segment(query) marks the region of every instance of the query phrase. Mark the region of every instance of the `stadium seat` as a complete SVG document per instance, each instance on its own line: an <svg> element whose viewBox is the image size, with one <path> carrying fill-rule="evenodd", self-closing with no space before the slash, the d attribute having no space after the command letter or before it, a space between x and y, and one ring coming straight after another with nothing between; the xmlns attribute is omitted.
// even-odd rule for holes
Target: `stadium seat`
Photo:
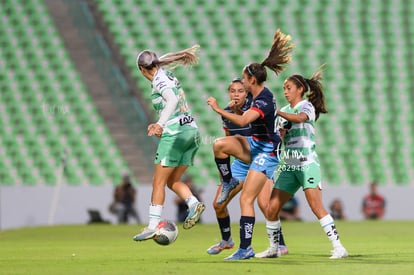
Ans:
<svg viewBox="0 0 414 275"><path fill-rule="evenodd" d="M410 180L408 173L376 158L392 158L393 151L410 147L411 139L403 136L413 136L413 129L403 125L412 125L413 119L411 89L413 85L409 75L412 62L409 56L410 47L413 43L414 32L412 28L414 4L401 1L335 1L327 3L323 1L279 1L276 5L269 0L251 1L195 1L191 6L184 1L157 1L151 4L141 0L127 1L109 0L98 1L98 5L137 82L137 86L144 91L144 97L149 101L148 84L136 70L134 61L129 58L131 50L128 41L140 49L151 48L162 53L186 47L194 42L202 44L200 64L192 69L191 78L186 71L179 69L176 74L182 80L202 132L205 137L222 136L221 128L211 125L214 117L200 99L212 95L218 97L221 104L226 102L225 89L229 79L239 74L244 65L253 61L261 62L267 52L276 27L291 35L296 46L291 64L287 69L286 75L298 72L309 76L321 64L326 62L328 66L324 76L324 85L329 113L318 120L318 146L322 165L326 171L324 178L328 184L362 184L371 177L392 182L394 175L404 181ZM210 182L216 182L216 170L209 156L211 147L202 146L196 160L198 169L192 169L195 176L200 171L211 176ZM267 85L274 91L281 106L287 104L281 91L284 78L271 76ZM394 144L391 137L397 127L390 125L397 115L404 133ZM358 166L367 165L369 171L359 171ZM412 163L412 153L408 160L402 160L405 164ZM196 87L197 95L191 94L191 86ZM140 24L135 24L137 15ZM381 153L376 153L381 148Z"/></svg>
<svg viewBox="0 0 414 275"><path fill-rule="evenodd" d="M7 167L7 171L2 175L0 185L20 183L24 185L49 184L56 184L61 155L66 146L77 152L76 158L83 161L81 165L74 161L68 161L69 172L64 174L63 181L69 184L96 184L113 183L119 175L109 174L98 168L99 162L92 164L84 164L92 159L100 159L112 163L122 171L128 167L114 144L90 143L86 149L80 141L88 137L83 131L75 132L75 130L84 127L90 135L111 139L106 131L95 133L90 128L105 127L101 119L95 120L92 126L87 118L99 117L92 103L67 53L45 5L41 0L23 1L5 1L0 4L0 13L2 17L2 28L7 31L0 33L1 55L0 77L2 88L0 103L2 115L8 122L2 127L3 135L0 150L8 152L2 158L1 167ZM115 152L111 155L97 155L102 146ZM62 143L62 136L67 136L66 142Z"/></svg>

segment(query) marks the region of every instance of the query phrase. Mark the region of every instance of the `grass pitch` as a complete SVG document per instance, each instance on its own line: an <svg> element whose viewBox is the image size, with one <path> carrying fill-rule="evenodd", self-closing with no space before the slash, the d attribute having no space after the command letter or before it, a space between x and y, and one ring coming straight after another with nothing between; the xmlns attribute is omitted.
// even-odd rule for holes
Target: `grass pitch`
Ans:
<svg viewBox="0 0 414 275"><path fill-rule="evenodd" d="M218 255L207 255L206 249L219 240L218 226L214 224L200 224L189 230L185 230L179 225L180 234L176 242L169 246L160 246L151 240L137 243L131 239L143 226L123 225L83 225L27 228L14 230L0 231L0 274L217 274L350 274L414 274L414 222L376 221L353 222L351 221L336 222L342 242L350 254L347 259L329 260L331 245L317 222L286 222L282 224L286 240L290 253L277 259L252 259L234 262L222 260L236 250L227 250ZM259 252L267 248L268 243L263 222L255 225L253 244L255 251ZM238 246L238 224L233 224L232 232Z"/></svg>

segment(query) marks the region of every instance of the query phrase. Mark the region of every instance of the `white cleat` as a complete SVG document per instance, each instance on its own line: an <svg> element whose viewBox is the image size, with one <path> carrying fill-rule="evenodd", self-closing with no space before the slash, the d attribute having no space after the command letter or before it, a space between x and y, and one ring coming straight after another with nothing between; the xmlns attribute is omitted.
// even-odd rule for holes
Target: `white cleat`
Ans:
<svg viewBox="0 0 414 275"><path fill-rule="evenodd" d="M333 248L335 249L331 251L332 255L330 258L331 259L339 259L344 258L348 256L348 252L347 251L343 246L338 246L340 247Z"/></svg>
<svg viewBox="0 0 414 275"><path fill-rule="evenodd" d="M255 254L255 258L279 258L281 255L280 251L277 249L270 247L269 248L262 252Z"/></svg>

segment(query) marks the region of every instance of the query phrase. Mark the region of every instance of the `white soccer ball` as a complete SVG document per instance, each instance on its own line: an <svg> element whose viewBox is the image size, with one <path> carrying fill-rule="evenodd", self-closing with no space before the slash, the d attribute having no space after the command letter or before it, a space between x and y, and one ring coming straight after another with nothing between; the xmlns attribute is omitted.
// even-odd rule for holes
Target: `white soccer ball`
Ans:
<svg viewBox="0 0 414 275"><path fill-rule="evenodd" d="M157 227L157 232L153 240L157 243L161 245L169 245L175 241L177 239L178 235L178 229L176 225L173 221L167 220L161 220Z"/></svg>

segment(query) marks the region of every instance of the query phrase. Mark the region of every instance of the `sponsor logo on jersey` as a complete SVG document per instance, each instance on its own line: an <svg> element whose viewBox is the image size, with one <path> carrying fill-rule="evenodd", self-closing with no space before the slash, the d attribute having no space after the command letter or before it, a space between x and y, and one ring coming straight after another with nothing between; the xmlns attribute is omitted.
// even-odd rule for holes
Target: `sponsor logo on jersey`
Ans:
<svg viewBox="0 0 414 275"><path fill-rule="evenodd" d="M179 119L180 126L182 126L186 124L190 123L194 121L194 118L192 116L186 115Z"/></svg>

